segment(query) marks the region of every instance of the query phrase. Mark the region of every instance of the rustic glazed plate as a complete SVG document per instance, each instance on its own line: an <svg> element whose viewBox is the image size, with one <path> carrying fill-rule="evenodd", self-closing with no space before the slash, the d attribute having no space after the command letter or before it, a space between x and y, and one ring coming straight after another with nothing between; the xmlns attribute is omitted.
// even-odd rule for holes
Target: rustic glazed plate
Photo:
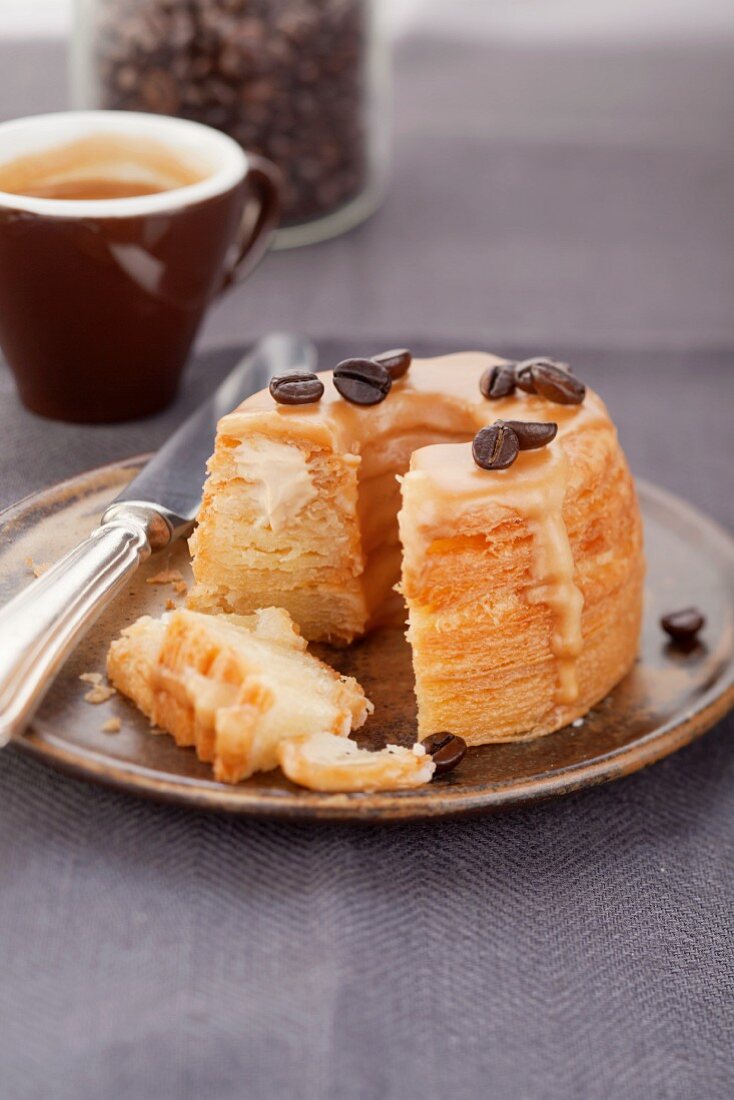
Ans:
<svg viewBox="0 0 734 1100"><path fill-rule="evenodd" d="M168 585L149 584L147 579L171 567L190 577L185 545L145 565L129 588L104 615L60 673L28 733L16 742L17 747L69 772L133 792L223 812L291 818L375 821L444 817L497 810L561 794L624 776L675 751L706 731L734 704L734 541L714 523L668 493L644 483L639 486L645 523L648 566L645 618L640 657L633 671L582 723L536 741L471 749L458 770L417 791L343 795L322 794L299 789L273 771L233 787L216 783L190 749L179 749L167 735L153 735L146 720L120 694L97 706L83 701L89 686L78 679L82 672L103 672L108 641L141 613L162 613L167 602L181 603L184 597ZM98 469L28 498L0 515L0 605L32 579L33 569L53 561L88 534L108 502L138 470L143 460L137 459ZM376 706L361 742L376 748L387 742L413 743L416 727L410 654L400 631L384 631L344 651L315 647L331 664L357 677ZM709 620L700 642L689 654L669 647L657 623L662 612L690 603L700 606ZM110 718L120 719L119 733L102 731Z"/></svg>

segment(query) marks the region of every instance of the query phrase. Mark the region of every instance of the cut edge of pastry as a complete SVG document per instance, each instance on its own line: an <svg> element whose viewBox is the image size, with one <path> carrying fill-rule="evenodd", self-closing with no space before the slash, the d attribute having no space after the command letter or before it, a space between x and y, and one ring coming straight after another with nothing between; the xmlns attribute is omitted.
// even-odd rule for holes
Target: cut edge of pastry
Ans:
<svg viewBox="0 0 734 1100"><path fill-rule="evenodd" d="M200 760L212 764L216 780L234 784L258 771L267 771L278 765L277 746L284 737L325 731L341 740L363 723L374 708L355 679L341 675L306 651L306 643L285 610L267 607L246 616L213 616L180 609L158 620L145 616L124 630L110 646L107 663L109 677L118 690L130 698L153 724L171 734L178 745L194 747Z"/></svg>
<svg viewBox="0 0 734 1100"><path fill-rule="evenodd" d="M435 771L435 762L419 742L409 748L392 745L378 751L362 750L354 741L327 733L317 733L283 740L278 747L279 763L286 777L298 785L316 791L345 793L407 789L422 786L430 782Z"/></svg>

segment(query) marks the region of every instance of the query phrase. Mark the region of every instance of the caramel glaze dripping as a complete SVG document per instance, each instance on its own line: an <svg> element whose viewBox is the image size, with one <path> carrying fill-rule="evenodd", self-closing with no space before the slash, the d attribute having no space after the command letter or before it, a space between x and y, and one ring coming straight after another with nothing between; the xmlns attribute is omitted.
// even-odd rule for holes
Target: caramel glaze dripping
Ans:
<svg viewBox="0 0 734 1100"><path fill-rule="evenodd" d="M550 641L551 651L556 659L557 670L556 703L563 705L573 704L578 696L576 661L583 649L581 618L584 603L582 594L574 582L574 559L562 510L566 491L568 462L561 447L550 449L544 504L539 513L532 505L524 513L534 535L534 577L536 584L527 594L528 603L543 603L549 608L553 617L553 629Z"/></svg>
<svg viewBox="0 0 734 1100"><path fill-rule="evenodd" d="M583 647L581 624L584 597L575 583L575 565L563 512L569 474L569 464L562 445L556 441L542 450L522 453L513 466L501 471L468 470L472 454L466 453L466 463L447 465L445 459L449 457L441 445L427 448L413 455L412 473L426 473L434 490L438 489L441 496L440 506L430 504L430 495L425 502L425 520L430 526L434 520L440 522L440 511L457 506L493 504L514 511L525 520L533 536L532 584L524 595L529 603L547 605L552 615L552 628L549 645L556 662L557 674L555 701L557 705L570 705L579 697L576 664ZM467 444L452 448L454 460L456 449L469 451ZM460 475L453 478L452 471Z"/></svg>

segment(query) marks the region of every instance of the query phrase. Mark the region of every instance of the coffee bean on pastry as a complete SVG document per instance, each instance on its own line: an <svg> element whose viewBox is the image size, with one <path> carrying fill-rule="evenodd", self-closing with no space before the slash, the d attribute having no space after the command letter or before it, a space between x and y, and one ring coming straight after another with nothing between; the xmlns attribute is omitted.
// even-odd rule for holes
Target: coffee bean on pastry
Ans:
<svg viewBox="0 0 734 1100"><path fill-rule="evenodd" d="M475 437L472 446L472 452L475 463L483 469L492 470L504 469L510 466L516 459L520 449L518 437L513 429L500 421L479 431Z"/></svg>
<svg viewBox="0 0 734 1100"><path fill-rule="evenodd" d="M515 365L514 372L516 386L525 392L533 394L536 393L534 382L531 369L534 363L539 362L539 360L526 360Z"/></svg>
<svg viewBox="0 0 734 1100"><path fill-rule="evenodd" d="M691 607L666 614L660 620L661 627L670 637L674 642L684 644L692 642L705 624L705 617L696 607Z"/></svg>
<svg viewBox="0 0 734 1100"><path fill-rule="evenodd" d="M567 371L551 363L536 364L530 369L536 393L555 403L563 405L577 405L583 402L586 392L586 388L584 384Z"/></svg>
<svg viewBox="0 0 734 1100"><path fill-rule="evenodd" d="M334 386L343 398L351 403L364 406L374 405L383 401L390 391L392 380L386 367L370 359L353 358L343 361L337 365L333 373Z"/></svg>
<svg viewBox="0 0 734 1100"><path fill-rule="evenodd" d="M324 385L316 374L308 372L294 373L285 375L275 376L271 379L269 386L269 392L276 402L287 405L300 405L318 402L324 393Z"/></svg>
<svg viewBox="0 0 734 1100"><path fill-rule="evenodd" d="M442 775L454 769L466 755L467 745L464 739L459 736L446 732L440 732L430 735L421 742L426 751L432 758L436 767L434 776Z"/></svg>
<svg viewBox="0 0 734 1100"><path fill-rule="evenodd" d="M551 442L557 434L558 426L555 422L526 422L511 420L502 422L514 431L517 436L520 450L522 451L540 448L545 446Z"/></svg>
<svg viewBox="0 0 734 1100"><path fill-rule="evenodd" d="M412 362L412 357L411 352L407 349L392 349L372 357L374 361L386 368L391 378L394 382L395 381L405 376Z"/></svg>
<svg viewBox="0 0 734 1100"><path fill-rule="evenodd" d="M514 368L516 384L522 390L529 393L536 393L540 392L537 387L533 371L537 368L552 368L567 374L572 374L570 365L544 357L537 357L517 363Z"/></svg>
<svg viewBox="0 0 734 1100"><path fill-rule="evenodd" d="M515 391L516 383L514 367L509 365L498 365L486 369L480 379L480 391L484 397L493 400L512 395Z"/></svg>

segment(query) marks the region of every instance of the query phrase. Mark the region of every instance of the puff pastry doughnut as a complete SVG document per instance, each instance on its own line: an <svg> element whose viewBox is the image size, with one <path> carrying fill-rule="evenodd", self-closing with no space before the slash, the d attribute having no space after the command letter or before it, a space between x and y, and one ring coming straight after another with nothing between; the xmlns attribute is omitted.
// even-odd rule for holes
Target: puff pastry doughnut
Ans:
<svg viewBox="0 0 734 1100"><path fill-rule="evenodd" d="M381 624L404 622L408 610L421 736L444 729L462 736L471 744L539 736L576 719L607 694L632 665L637 650L644 569L641 520L634 486L610 416L598 395L588 391L582 405L565 406L522 391L495 401L483 398L478 384L484 370L505 361L482 353L465 353L415 362L382 403L360 408L340 398L328 372L320 375L326 390L318 405L277 406L265 390L221 420L192 549L195 581L188 604L199 611L244 613L273 602L287 609L307 637L348 643ZM523 452L507 470L480 471L472 460L470 441L478 429L496 419L557 422L558 436L543 450Z"/></svg>

